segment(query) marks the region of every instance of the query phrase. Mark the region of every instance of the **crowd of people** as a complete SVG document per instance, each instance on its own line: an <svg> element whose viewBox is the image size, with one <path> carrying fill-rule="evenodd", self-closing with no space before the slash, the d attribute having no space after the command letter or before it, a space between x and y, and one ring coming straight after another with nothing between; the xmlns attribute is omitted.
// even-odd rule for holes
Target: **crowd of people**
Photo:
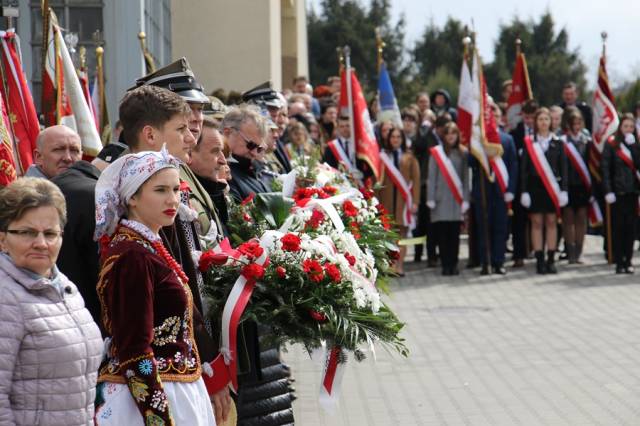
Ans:
<svg viewBox="0 0 640 426"><path fill-rule="evenodd" d="M578 102L575 84L566 84L560 104L547 109L530 100L522 107L522 122L509 134L504 129L505 103L491 101L491 110L500 126L500 141L509 181L506 193L486 173L464 145L448 92L418 93L414 103L401 111L402 124L377 119L377 102L370 105L384 167L376 184L372 172L358 156L349 120L338 108L340 78L333 77L313 90L304 76L294 79L292 89L279 93L266 83L243 93L235 105L225 105L219 97L207 96L184 59L138 80L120 101L116 138L92 162L84 161L80 136L61 124L41 130L34 155L35 163L23 176L0 191L0 424L103 425L211 425L231 421L248 425L292 424L294 392L289 366L281 362L279 348L268 344L269 325L243 321L238 346L238 392L229 392L230 376L219 348L219 332L210 325L202 277L191 254L229 237L229 208L253 194L278 191L279 178L312 157L344 171L372 187L396 224L400 238L426 236L426 243L415 245L414 260L420 263L424 253L428 267L441 266L443 275L459 275L460 231L469 232L470 263L484 274L504 274L507 245L512 245L513 267L521 267L533 252L538 274L557 273L558 235L562 235L568 263L581 264L588 209L594 200L611 206L613 224L611 238L617 273L633 273L632 259L638 198L640 157L635 116L624 114L617 132L606 144L596 178L588 173L591 111L584 102ZM398 276L404 276L404 245L395 266ZM553 177L551 185L542 171Z"/></svg>

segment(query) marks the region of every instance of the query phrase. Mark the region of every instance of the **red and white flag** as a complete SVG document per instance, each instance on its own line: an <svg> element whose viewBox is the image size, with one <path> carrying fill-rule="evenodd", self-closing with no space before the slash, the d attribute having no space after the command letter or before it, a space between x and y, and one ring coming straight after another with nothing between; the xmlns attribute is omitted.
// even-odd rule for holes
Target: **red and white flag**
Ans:
<svg viewBox="0 0 640 426"><path fill-rule="evenodd" d="M610 88L606 68L606 58L604 50L599 63L597 86L595 90L592 104L593 114L593 127L592 132L593 142L589 157L589 168L593 176L599 181L601 180L600 171L600 162L605 143L610 136L614 134L619 125L619 118L616 109L614 98Z"/></svg>
<svg viewBox="0 0 640 426"><path fill-rule="evenodd" d="M14 31L0 32L0 38L2 45L2 52L0 56L2 63L6 85L0 85L0 88L9 119L7 129L13 135L14 149L14 154L19 160L16 164L16 171L21 175L33 162L33 152L36 147L36 140L40 130L39 122L31 92L27 83L22 65L19 38L15 32Z"/></svg>
<svg viewBox="0 0 640 426"><path fill-rule="evenodd" d="M437 164L439 169L444 177L448 187L449 187L456 202L460 205L464 202L463 193L463 187L462 182L449 158L448 158L441 145L437 145L437 146L430 148L430 152Z"/></svg>
<svg viewBox="0 0 640 426"><path fill-rule="evenodd" d="M533 98L528 72L526 60L524 53L520 52L517 55L512 77L512 91L507 101L507 126L509 130L515 129L518 123L522 121L521 110L524 103Z"/></svg>
<svg viewBox="0 0 640 426"><path fill-rule="evenodd" d="M48 126L56 124L62 124L75 129L81 138L84 157L88 159L94 158L102 148L94 117L89 108L86 97L64 40L55 13L49 8L45 21L47 46L43 72L43 100L42 105Z"/></svg>
<svg viewBox="0 0 640 426"><path fill-rule="evenodd" d="M364 161L371 169L377 180L380 178L381 166L379 147L375 135L369 114L367 103L363 95L361 87L354 71L350 67L346 67L341 73L341 78L340 101L339 100L340 111L346 112L352 119L352 138L355 142L355 150L357 159ZM349 98L349 92L351 95L351 101Z"/></svg>
<svg viewBox="0 0 640 426"><path fill-rule="evenodd" d="M78 71L78 76L82 90L84 96L91 116L92 116L96 126L97 131L100 132L99 122L97 116L96 109L94 108L92 96L89 86L88 75L85 68L81 67Z"/></svg>

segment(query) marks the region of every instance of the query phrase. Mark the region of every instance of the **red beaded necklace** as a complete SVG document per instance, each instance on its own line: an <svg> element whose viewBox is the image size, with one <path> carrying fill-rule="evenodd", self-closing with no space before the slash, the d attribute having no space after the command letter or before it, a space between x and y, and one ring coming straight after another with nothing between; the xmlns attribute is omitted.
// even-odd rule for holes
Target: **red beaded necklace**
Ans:
<svg viewBox="0 0 640 426"><path fill-rule="evenodd" d="M161 240L151 241L151 244L157 253L178 276L183 283L187 284L189 280L181 267L176 261L170 254L164 246Z"/></svg>

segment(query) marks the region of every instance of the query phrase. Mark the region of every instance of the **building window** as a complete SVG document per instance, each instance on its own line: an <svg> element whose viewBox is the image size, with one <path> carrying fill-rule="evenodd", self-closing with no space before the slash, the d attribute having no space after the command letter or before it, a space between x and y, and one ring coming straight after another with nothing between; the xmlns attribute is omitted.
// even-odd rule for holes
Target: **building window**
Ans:
<svg viewBox="0 0 640 426"><path fill-rule="evenodd" d="M49 5L55 13L63 30L77 34L78 40L74 57L76 67L80 66L79 51L83 45L86 49L86 64L91 82L95 73L96 61L95 50L98 45L102 44L104 27L103 22L103 0L50 0ZM31 31L32 65L32 73L31 78L34 100L37 110L40 111L41 97L43 29L42 22L41 1L32 1L30 2L31 12Z"/></svg>

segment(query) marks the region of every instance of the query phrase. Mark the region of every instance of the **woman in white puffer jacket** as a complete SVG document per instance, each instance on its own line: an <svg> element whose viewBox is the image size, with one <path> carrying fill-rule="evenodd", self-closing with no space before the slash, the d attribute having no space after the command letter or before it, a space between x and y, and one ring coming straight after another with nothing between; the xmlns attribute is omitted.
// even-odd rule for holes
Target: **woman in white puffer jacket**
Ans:
<svg viewBox="0 0 640 426"><path fill-rule="evenodd" d="M76 287L55 266L62 240L62 232L66 218L65 200L59 189L47 180L36 178L21 178L0 190L0 307L0 425L49 425L54 426L93 425L95 390L98 369L102 356L103 345L99 329L84 306L84 302Z"/></svg>

